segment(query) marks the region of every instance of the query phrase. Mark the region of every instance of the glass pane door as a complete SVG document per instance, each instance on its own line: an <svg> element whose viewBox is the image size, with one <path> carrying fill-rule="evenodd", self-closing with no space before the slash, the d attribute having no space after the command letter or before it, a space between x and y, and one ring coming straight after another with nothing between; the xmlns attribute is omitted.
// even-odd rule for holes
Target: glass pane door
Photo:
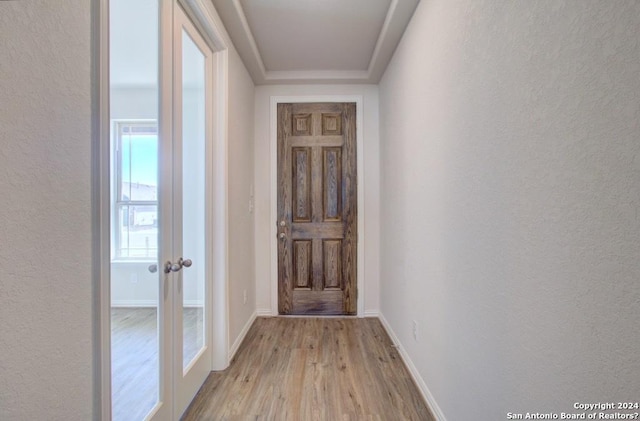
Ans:
<svg viewBox="0 0 640 421"><path fill-rule="evenodd" d="M159 263L159 226L158 187L159 163L158 97L159 4L157 0L110 0L110 104L111 128L111 338L111 404L113 420L132 421L142 420L162 402L161 383L161 327L159 287L163 271Z"/></svg>
<svg viewBox="0 0 640 421"><path fill-rule="evenodd" d="M210 333L207 325L208 303L208 282L211 270L206 266L210 225L207 221L207 209L210 204L207 192L210 150L211 128L211 97L213 53L180 7L176 7L174 28L174 61L175 144L174 154L176 163L174 187L180 198L174 204L176 256L182 256L185 265L178 273L180 277L176 298L176 355L174 375L177 379L176 392L176 419L180 416L210 371L211 363Z"/></svg>
<svg viewBox="0 0 640 421"><path fill-rule="evenodd" d="M205 291L205 229L206 224L205 217L206 198L205 191L206 124L205 89L205 57L187 33L183 29L182 44L182 197L182 254L192 260L192 266L183 271L183 295L182 299L183 325L183 351L182 366L184 372L204 345L205 330L204 317Z"/></svg>
<svg viewBox="0 0 640 421"><path fill-rule="evenodd" d="M110 136L110 194L111 236L110 282L111 342L111 414L114 421L125 421L179 419L211 370L211 335L206 321L210 316L209 297L210 269L206 265L210 252L211 227L207 211L212 205L208 190L213 171L211 167L212 109L213 53L176 1L142 0L109 0L109 7L109 90L111 127Z"/></svg>

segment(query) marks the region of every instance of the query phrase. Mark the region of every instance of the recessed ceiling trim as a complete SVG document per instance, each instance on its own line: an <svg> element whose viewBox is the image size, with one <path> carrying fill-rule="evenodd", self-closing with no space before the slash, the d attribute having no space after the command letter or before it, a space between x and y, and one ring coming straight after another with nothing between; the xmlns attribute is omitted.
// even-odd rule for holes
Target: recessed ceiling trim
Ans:
<svg viewBox="0 0 640 421"><path fill-rule="evenodd" d="M281 83L284 81L299 83L303 82L314 83L328 82L333 83L337 81L343 81L339 83L347 83L355 81L367 81L369 77L369 71L270 71L265 74L264 80L268 83Z"/></svg>
<svg viewBox="0 0 640 421"><path fill-rule="evenodd" d="M383 42L386 36L398 4L398 0L392 0L386 15L384 23L377 40L376 45L369 64L368 71L369 76L372 72L372 70L377 63L379 57Z"/></svg>
<svg viewBox="0 0 640 421"><path fill-rule="evenodd" d="M330 83L368 83L375 84L379 82L412 15L420 0L391 0L373 50L367 69L359 70L286 70L268 71L260 51L240 0L212 0L222 20L235 47L256 85L271 84L296 84L307 83L311 84Z"/></svg>
<svg viewBox="0 0 640 421"><path fill-rule="evenodd" d="M388 14L384 24L377 44L372 57L372 62L369 68L369 78L372 83L378 83L393 55L397 46L400 41L409 22L420 0L393 0L390 5Z"/></svg>
<svg viewBox="0 0 640 421"><path fill-rule="evenodd" d="M248 22L243 8L239 0L233 0L233 4L236 9L241 24L245 34L248 39L249 44L252 52L262 75L263 80L266 74L266 68L263 61L256 42Z"/></svg>

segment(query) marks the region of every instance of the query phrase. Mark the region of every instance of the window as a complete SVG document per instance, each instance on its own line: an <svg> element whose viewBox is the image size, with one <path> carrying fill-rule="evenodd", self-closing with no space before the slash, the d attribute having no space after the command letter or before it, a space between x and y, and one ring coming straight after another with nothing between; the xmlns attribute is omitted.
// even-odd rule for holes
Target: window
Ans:
<svg viewBox="0 0 640 421"><path fill-rule="evenodd" d="M113 222L115 226L113 230L114 259L156 260L158 245L158 181L158 131L156 122L135 121L115 121L114 126L114 146L113 191L114 197Z"/></svg>

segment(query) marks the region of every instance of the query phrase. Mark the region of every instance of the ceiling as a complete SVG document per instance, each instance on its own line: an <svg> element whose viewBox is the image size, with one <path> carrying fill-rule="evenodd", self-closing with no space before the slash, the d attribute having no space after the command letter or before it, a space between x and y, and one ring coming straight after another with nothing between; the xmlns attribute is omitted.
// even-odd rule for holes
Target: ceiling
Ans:
<svg viewBox="0 0 640 421"><path fill-rule="evenodd" d="M232 41L256 84L321 83L378 83L417 5L420 0L212 0Z"/></svg>

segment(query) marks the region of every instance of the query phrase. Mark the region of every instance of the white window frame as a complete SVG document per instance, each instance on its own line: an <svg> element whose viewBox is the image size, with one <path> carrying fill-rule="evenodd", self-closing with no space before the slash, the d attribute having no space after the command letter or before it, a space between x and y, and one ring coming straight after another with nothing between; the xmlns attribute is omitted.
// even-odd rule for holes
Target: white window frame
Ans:
<svg viewBox="0 0 640 421"><path fill-rule="evenodd" d="M156 262L158 258L158 247L154 254L149 256L121 256L122 246L120 220L120 208L127 206L155 206L158 211L159 205L157 195L155 200L131 200L125 201L121 199L122 174L121 149L123 131L125 127L135 127L146 128L153 127L156 133L146 132L141 132L147 134L154 134L159 137L159 130L158 121L153 119L116 119L112 121L112 145L111 152L113 155L111 160L112 164L111 173L111 193L112 197L111 204L112 226L116 228L112 231L111 250L111 261L132 262L130 261L152 262Z"/></svg>

